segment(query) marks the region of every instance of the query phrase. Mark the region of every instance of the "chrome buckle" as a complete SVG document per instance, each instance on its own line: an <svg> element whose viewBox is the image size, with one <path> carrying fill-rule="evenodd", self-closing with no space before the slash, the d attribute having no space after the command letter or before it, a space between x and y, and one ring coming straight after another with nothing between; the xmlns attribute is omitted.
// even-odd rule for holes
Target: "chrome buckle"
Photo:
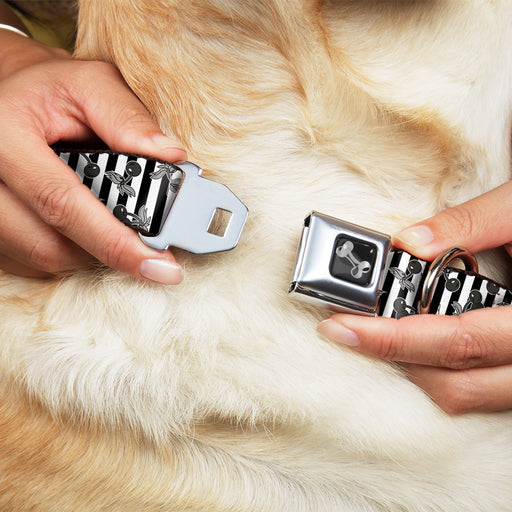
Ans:
<svg viewBox="0 0 512 512"><path fill-rule="evenodd" d="M202 177L200 168L190 162L180 162L176 165L184 172L184 178L159 234L155 236L148 236L140 235L143 242L147 245L158 250L165 250L170 246L175 246L196 254L203 254L230 250L236 246L248 215L248 209L229 188L224 185ZM231 214L222 236L209 231L213 219L218 209Z"/></svg>
<svg viewBox="0 0 512 512"><path fill-rule="evenodd" d="M388 235L352 224L317 212L313 212L306 217L298 251L294 273L289 292L292 297L309 303L323 306L337 312L357 313L362 315L373 316L377 314L388 254L391 247L391 240Z"/></svg>

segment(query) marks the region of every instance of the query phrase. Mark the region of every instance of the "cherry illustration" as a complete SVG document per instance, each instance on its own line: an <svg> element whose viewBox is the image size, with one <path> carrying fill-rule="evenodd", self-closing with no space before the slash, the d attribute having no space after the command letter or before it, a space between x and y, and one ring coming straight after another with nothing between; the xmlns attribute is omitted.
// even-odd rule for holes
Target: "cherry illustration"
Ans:
<svg viewBox="0 0 512 512"><path fill-rule="evenodd" d="M422 269L422 265L420 261L413 258L408 264L406 273L397 267L391 267L390 270L391 274L398 280L401 290L406 289L412 292L416 291L416 286L412 282L412 277L421 273Z"/></svg>
<svg viewBox="0 0 512 512"><path fill-rule="evenodd" d="M139 208L138 213L128 212L127 208L123 205L117 204L112 211L112 212L116 218L125 224L129 226L142 232L143 230L147 233L150 228L152 220L151 216L148 216L147 206L143 205Z"/></svg>
<svg viewBox="0 0 512 512"><path fill-rule="evenodd" d="M135 161L131 161L126 164L126 166L125 170L127 174L133 177L139 176L141 174L142 170L142 169L139 163Z"/></svg>
<svg viewBox="0 0 512 512"><path fill-rule="evenodd" d="M479 309L484 307L484 305L482 302L482 294L477 290L471 290L471 291L469 295L469 299L468 304L472 304L471 305L470 309L474 310L475 309Z"/></svg>
<svg viewBox="0 0 512 512"><path fill-rule="evenodd" d="M492 281L488 281L486 285L487 292L492 295L496 295L499 292L500 286L496 283Z"/></svg>
<svg viewBox="0 0 512 512"><path fill-rule="evenodd" d="M419 260L411 260L409 263L407 268L409 273L412 275L416 275L422 272L422 266Z"/></svg>
<svg viewBox="0 0 512 512"><path fill-rule="evenodd" d="M459 290L461 284L459 280L455 278L451 278L446 281L446 282L445 286L446 290L453 293Z"/></svg>
<svg viewBox="0 0 512 512"><path fill-rule="evenodd" d="M128 213L126 207L123 205L116 205L112 211L115 217L119 220L123 222L125 222L128 220L127 215Z"/></svg>
<svg viewBox="0 0 512 512"><path fill-rule="evenodd" d="M111 181L116 185L121 196L126 194L130 197L135 197L136 193L135 189L129 185L133 178L141 174L142 173L142 169L139 163L135 161L130 161L126 163L125 168L123 175L119 174L114 171L105 171L105 177Z"/></svg>
<svg viewBox="0 0 512 512"><path fill-rule="evenodd" d="M93 178L97 177L100 172L100 168L99 165L91 161L89 157L85 154L81 154L87 161L88 162L84 168L84 176L88 178Z"/></svg>
<svg viewBox="0 0 512 512"><path fill-rule="evenodd" d="M414 308L406 303L403 297L398 297L393 303L393 308L396 313L396 318L399 319L405 316L408 316L416 314L416 312Z"/></svg>

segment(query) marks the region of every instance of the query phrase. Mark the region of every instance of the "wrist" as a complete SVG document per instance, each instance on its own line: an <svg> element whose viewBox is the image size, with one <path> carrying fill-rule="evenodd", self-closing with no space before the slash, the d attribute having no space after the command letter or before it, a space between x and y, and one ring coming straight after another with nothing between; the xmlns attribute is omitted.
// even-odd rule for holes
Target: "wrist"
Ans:
<svg viewBox="0 0 512 512"><path fill-rule="evenodd" d="M48 46L10 30L4 30L0 29L0 80L4 79L16 72L31 65L53 59L71 59L71 53L61 49Z"/></svg>

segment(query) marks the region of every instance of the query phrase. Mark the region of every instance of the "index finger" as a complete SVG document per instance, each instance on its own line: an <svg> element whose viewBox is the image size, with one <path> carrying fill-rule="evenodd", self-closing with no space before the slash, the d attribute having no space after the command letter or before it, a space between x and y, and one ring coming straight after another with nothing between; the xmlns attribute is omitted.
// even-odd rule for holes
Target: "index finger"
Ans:
<svg viewBox="0 0 512 512"><path fill-rule="evenodd" d="M182 279L182 271L169 251L163 252L155 251L144 244L135 231L118 221L106 207L81 183L79 178L41 139L34 135L27 134L25 139L26 148L16 147L16 141L10 141L10 148L14 148L13 154L17 154L17 159L4 159L2 163L2 172L4 181L43 221L76 243L100 261L111 267L134 276L176 285ZM169 265L167 278L161 275L165 264ZM154 278L151 274L152 270L161 273ZM149 274L147 261L158 263L149 265ZM27 152L26 147L30 147L31 151Z"/></svg>
<svg viewBox="0 0 512 512"><path fill-rule="evenodd" d="M88 127L114 151L138 154L172 162L186 159L186 153L179 142L164 135L157 123L136 95L131 91L118 70L112 65L102 62L74 61L73 79L63 83L62 87L69 98L78 108L73 109L73 114L78 122ZM92 75L96 80L96 84L89 85ZM102 94L97 92L101 86Z"/></svg>
<svg viewBox="0 0 512 512"><path fill-rule="evenodd" d="M350 346L360 352L388 360L456 369L490 366L512 363L512 321L510 317L512 306L500 306L469 311L458 316L434 315L415 315L396 319L380 317L376 318L359 317L354 315L337 314L318 325L318 331L337 343Z"/></svg>
<svg viewBox="0 0 512 512"><path fill-rule="evenodd" d="M463 247L474 253L507 244L512 241L512 228L509 220L512 215L512 181L508 181L500 186L464 203L447 209L433 216L405 229L394 236L393 241L394 245L427 260L431 260L450 247Z"/></svg>

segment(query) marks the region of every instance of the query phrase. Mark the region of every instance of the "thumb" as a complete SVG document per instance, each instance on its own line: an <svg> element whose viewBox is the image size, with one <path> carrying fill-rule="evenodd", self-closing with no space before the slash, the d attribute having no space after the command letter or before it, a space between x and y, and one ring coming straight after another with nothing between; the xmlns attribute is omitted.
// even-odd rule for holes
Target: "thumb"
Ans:
<svg viewBox="0 0 512 512"><path fill-rule="evenodd" d="M462 247L474 253L507 244L512 241L512 226L510 220L512 216L512 180L501 186L462 204L445 210L430 218L405 229L394 236L393 241L394 245L410 252L423 259L432 260L440 253L451 247Z"/></svg>
<svg viewBox="0 0 512 512"><path fill-rule="evenodd" d="M136 95L131 91L118 70L111 64L95 62L86 64L97 68L95 75L96 81L92 85L90 81L81 82L78 92L74 90L85 116L85 123L113 150L121 152L134 153L172 162L186 159L187 155L180 142L166 136ZM99 88L101 94L96 93ZM91 71L86 68L86 73Z"/></svg>

